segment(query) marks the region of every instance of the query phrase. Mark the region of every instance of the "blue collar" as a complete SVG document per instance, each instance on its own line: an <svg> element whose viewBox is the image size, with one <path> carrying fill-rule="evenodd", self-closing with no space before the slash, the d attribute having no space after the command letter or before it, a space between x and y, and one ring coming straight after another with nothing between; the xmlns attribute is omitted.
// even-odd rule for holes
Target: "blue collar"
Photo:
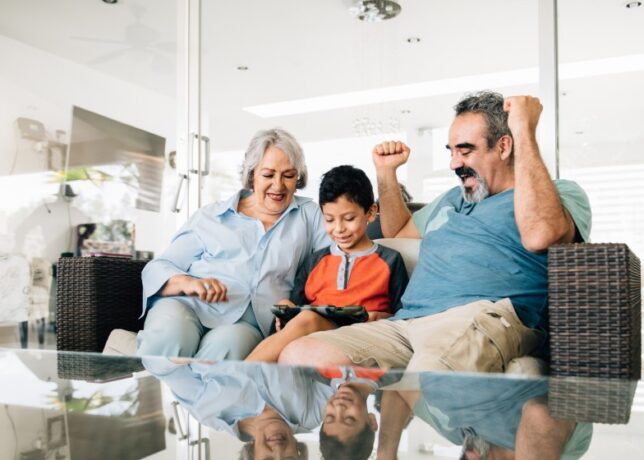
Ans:
<svg viewBox="0 0 644 460"><path fill-rule="evenodd" d="M371 247L363 251L359 252L355 252L348 254L341 250L337 244L337 243L333 242L330 247L330 251L332 255L341 256L346 256L348 255L351 259L355 259L362 256L367 256L373 253L377 250L378 244L374 242Z"/></svg>

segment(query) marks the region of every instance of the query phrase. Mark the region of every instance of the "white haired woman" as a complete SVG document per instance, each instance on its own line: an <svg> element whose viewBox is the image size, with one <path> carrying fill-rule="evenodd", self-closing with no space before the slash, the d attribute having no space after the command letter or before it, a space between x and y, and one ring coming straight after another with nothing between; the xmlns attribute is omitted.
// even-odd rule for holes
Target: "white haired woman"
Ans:
<svg viewBox="0 0 644 460"><path fill-rule="evenodd" d="M147 311L144 329L137 335L137 354L190 357L213 360L242 359L269 333L273 318L270 307L276 300L289 297L297 268L308 254L329 244L324 228L322 215L317 204L307 198L295 196L295 190L306 186L307 172L301 147L292 135L280 128L257 132L246 151L242 171L243 189L226 201L210 204L199 209L175 236L165 252L146 265L142 275L144 292L143 311Z"/></svg>

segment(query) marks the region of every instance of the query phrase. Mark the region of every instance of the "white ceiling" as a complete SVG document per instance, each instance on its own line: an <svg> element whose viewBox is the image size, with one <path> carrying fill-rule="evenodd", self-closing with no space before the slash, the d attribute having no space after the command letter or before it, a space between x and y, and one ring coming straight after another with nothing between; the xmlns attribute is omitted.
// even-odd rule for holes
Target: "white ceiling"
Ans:
<svg viewBox="0 0 644 460"><path fill-rule="evenodd" d="M376 121L398 120L403 131L448 125L452 106L461 94L453 94L320 112L263 119L242 110L254 105L382 87L534 67L538 66L538 43L537 0L400 0L402 14L393 20L375 24L361 23L347 13L348 0L203 0L203 104L216 150L242 148L255 130L277 125L290 129L302 141L352 136L354 119L367 116ZM115 5L108 5L99 0L0 0L0 33L51 53L175 98L178 66L176 42L183 30L178 23L176 0L121 0ZM617 142L642 147L641 109L644 105L644 71L563 81L560 89L567 94L560 99L561 147L570 151L570 158L584 162L587 152L600 153ZM644 7L629 11L621 0L559 0L559 58L564 63L644 53ZM506 93L537 92L537 86L496 88ZM622 147L624 162L641 161ZM405 42L411 35L422 39L417 45ZM248 72L237 71L239 65L249 66Z"/></svg>

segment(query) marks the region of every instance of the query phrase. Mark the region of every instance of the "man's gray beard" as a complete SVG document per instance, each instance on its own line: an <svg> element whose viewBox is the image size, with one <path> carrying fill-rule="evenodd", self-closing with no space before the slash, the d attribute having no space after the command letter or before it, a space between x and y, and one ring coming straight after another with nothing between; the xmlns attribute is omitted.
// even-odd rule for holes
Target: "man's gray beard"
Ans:
<svg viewBox="0 0 644 460"><path fill-rule="evenodd" d="M489 188L484 178L477 173L475 173L474 178L477 180L478 184L474 191L467 191L464 185L463 181L461 181L460 186L464 200L469 203L478 203L489 196Z"/></svg>
<svg viewBox="0 0 644 460"><path fill-rule="evenodd" d="M490 448L490 443L479 437L471 434L467 434L464 439L462 453L462 458L467 458L463 455L467 451L474 451L478 452L480 456L480 460L486 460L489 454Z"/></svg>

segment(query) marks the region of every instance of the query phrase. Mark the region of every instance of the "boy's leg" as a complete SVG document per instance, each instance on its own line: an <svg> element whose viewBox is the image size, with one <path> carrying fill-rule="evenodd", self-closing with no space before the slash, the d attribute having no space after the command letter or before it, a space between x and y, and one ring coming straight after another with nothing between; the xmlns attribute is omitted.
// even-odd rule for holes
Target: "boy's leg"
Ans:
<svg viewBox="0 0 644 460"><path fill-rule="evenodd" d="M285 325L281 330L263 340L250 354L245 361L277 362L279 356L281 352L290 342L314 332L329 330L337 328L335 324L317 313L310 311L302 311Z"/></svg>

